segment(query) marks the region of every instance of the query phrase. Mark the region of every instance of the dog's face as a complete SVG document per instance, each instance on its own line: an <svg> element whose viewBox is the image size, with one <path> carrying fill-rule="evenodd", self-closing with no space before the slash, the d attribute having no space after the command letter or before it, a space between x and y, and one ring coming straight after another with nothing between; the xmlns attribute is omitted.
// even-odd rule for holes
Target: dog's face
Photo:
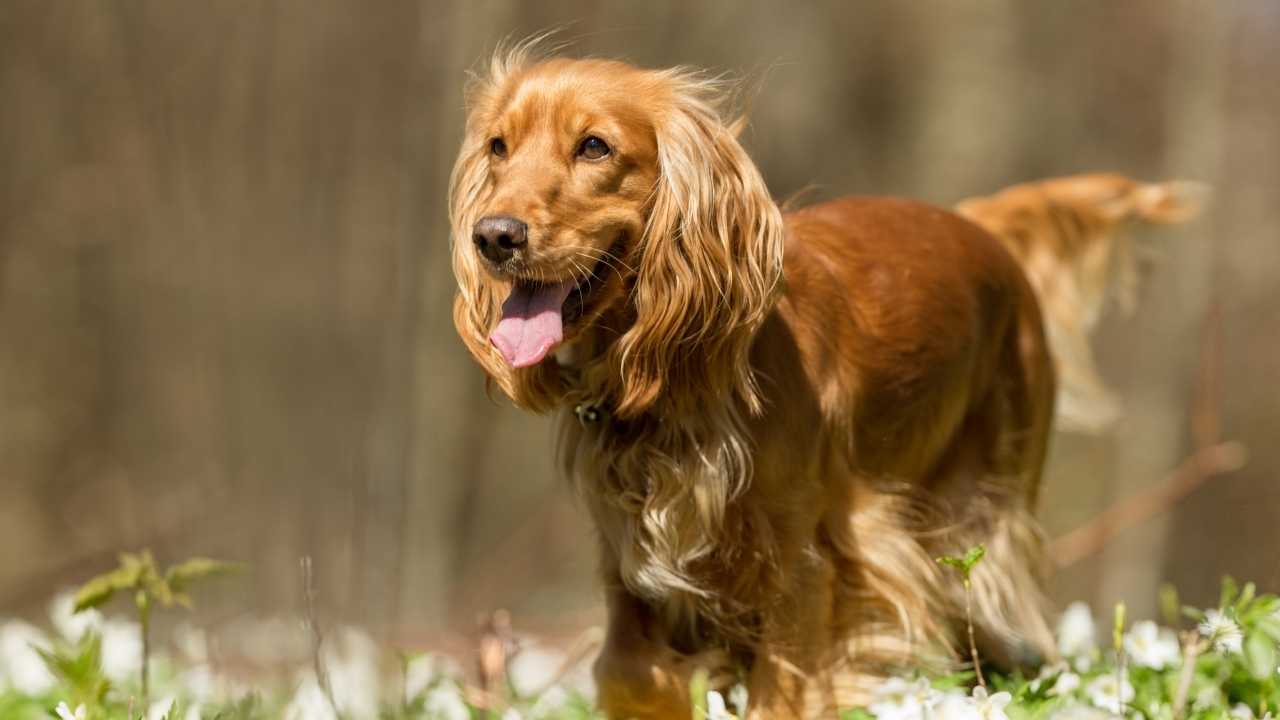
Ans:
<svg viewBox="0 0 1280 720"><path fill-rule="evenodd" d="M489 339L512 369L540 364L554 347L569 340L621 300L630 273L628 260L642 235L658 173L657 143L652 109L657 89L644 72L615 63L556 61L539 64L476 108L470 142L479 141L488 176L485 190L469 210L470 247L462 247L494 282L510 286L500 319Z"/></svg>
<svg viewBox="0 0 1280 720"><path fill-rule="evenodd" d="M612 363L612 386L603 390L619 415L639 414L662 394L684 385L699 392L742 392L754 401L745 364L745 343L762 317L780 273L781 220L757 171L715 110L712 84L675 71L648 71L613 61L556 59L529 64L519 52L496 59L489 76L471 89L466 133L451 183L454 270L460 284L453 315L461 337L489 374L519 405L536 410L550 409L564 391L551 354L557 347L594 333L608 317L608 329L594 334L590 361Z"/></svg>

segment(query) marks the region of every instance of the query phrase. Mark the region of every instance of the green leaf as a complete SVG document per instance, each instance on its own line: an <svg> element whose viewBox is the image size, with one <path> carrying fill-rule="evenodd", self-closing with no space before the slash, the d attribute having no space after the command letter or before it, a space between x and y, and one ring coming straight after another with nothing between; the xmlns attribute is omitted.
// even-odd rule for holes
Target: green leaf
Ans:
<svg viewBox="0 0 1280 720"><path fill-rule="evenodd" d="M1235 604L1237 615L1242 615L1247 611L1256 594L1256 585L1252 582L1247 582Z"/></svg>
<svg viewBox="0 0 1280 720"><path fill-rule="evenodd" d="M90 631L74 646L59 644L52 650L36 648L46 667L60 682L60 691L71 706L85 704L92 710L102 703L111 686L109 681L104 677L101 666L101 637L95 632Z"/></svg>
<svg viewBox="0 0 1280 720"><path fill-rule="evenodd" d="M184 592L192 582L210 577L238 572L243 569L243 565L236 563L230 563L202 557L195 557L170 567L165 574L165 580L174 593Z"/></svg>
<svg viewBox="0 0 1280 720"><path fill-rule="evenodd" d="M1280 643L1280 618L1272 617L1268 616L1260 619L1256 622L1256 629L1269 636L1275 642Z"/></svg>
<svg viewBox="0 0 1280 720"><path fill-rule="evenodd" d="M967 580L973 568L984 558L986 551L985 546L979 544L968 549L963 556L955 556L949 555L940 557L936 559L937 563L955 568Z"/></svg>
<svg viewBox="0 0 1280 720"><path fill-rule="evenodd" d="M91 579L80 587L76 593L74 600L74 611L78 613L86 609L95 608L104 604L109 600L117 589L114 579L108 574Z"/></svg>
<svg viewBox="0 0 1280 720"><path fill-rule="evenodd" d="M132 589L136 576L132 571L124 568L119 568L97 576L84 583L78 590L75 596L74 611L78 612L100 606L110 600L115 592Z"/></svg>
<svg viewBox="0 0 1280 720"><path fill-rule="evenodd" d="M1170 583L1163 583L1159 589L1159 603L1164 624L1176 628L1179 624L1179 613L1180 605L1178 593L1176 587Z"/></svg>
<svg viewBox="0 0 1280 720"><path fill-rule="evenodd" d="M180 720L185 717L186 713L181 698L172 700L168 709L162 718L162 720Z"/></svg>
<svg viewBox="0 0 1280 720"><path fill-rule="evenodd" d="M167 580L156 575L151 575L144 579L144 588L147 594L163 607L170 607L175 603L173 590Z"/></svg>
<svg viewBox="0 0 1280 720"><path fill-rule="evenodd" d="M707 695L709 683L708 671L700 667L692 675L689 686L690 696L694 720L707 720Z"/></svg>
<svg viewBox="0 0 1280 720"><path fill-rule="evenodd" d="M155 562L149 550L144 550L137 554L123 552L120 556L120 569L129 579L129 585L138 586L148 574L155 575Z"/></svg>
<svg viewBox="0 0 1280 720"><path fill-rule="evenodd" d="M1223 577L1221 588L1220 600L1218 607L1224 610L1232 605L1238 593L1238 587L1235 581L1231 576L1228 575Z"/></svg>
<svg viewBox="0 0 1280 720"><path fill-rule="evenodd" d="M1113 647L1118 652L1123 651L1123 640L1126 618L1126 604L1122 601L1116 604L1114 611L1113 634Z"/></svg>
<svg viewBox="0 0 1280 720"><path fill-rule="evenodd" d="M1278 662L1276 644L1269 636L1264 633L1255 631L1248 634L1244 644L1244 655L1249 672L1257 679L1270 679L1276 672Z"/></svg>
<svg viewBox="0 0 1280 720"><path fill-rule="evenodd" d="M971 670L965 670L939 676L931 679L931 684L934 688L942 690L956 689L957 688L966 689L973 684L976 673Z"/></svg>

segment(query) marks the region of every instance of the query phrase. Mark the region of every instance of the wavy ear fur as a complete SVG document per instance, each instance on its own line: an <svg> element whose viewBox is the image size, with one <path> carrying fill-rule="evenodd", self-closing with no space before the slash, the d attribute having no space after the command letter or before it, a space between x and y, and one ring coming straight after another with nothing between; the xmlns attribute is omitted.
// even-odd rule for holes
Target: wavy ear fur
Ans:
<svg viewBox="0 0 1280 720"><path fill-rule="evenodd" d="M751 340L772 307L782 276L783 227L780 211L771 198L762 177L714 106L719 94L715 84L680 71L668 71L663 78L671 87L669 107L655 120L660 174L642 244L633 293L635 321L612 350L622 378L614 412L624 419L652 409L683 414L735 397L753 414L762 408L748 358Z"/></svg>

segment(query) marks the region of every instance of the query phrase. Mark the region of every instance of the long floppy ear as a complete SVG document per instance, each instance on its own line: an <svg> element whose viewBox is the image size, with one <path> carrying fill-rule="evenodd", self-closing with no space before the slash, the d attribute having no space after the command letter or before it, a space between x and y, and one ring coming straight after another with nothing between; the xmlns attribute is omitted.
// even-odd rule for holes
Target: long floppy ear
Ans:
<svg viewBox="0 0 1280 720"><path fill-rule="evenodd" d="M510 368L490 343L489 336L501 315L501 306L510 291L510 285L495 278L483 269L470 241L471 233L490 188L486 130L498 109L499 95L507 81L529 63L542 36L537 36L508 47L499 47L492 59L487 74L473 78L466 91L467 121L461 148L450 178L449 201L453 270L458 283L453 309L455 327L468 350L492 380L521 408L543 413L553 408L560 393L560 379L553 369L545 364L518 370Z"/></svg>
<svg viewBox="0 0 1280 720"><path fill-rule="evenodd" d="M762 408L748 358L751 340L772 308L782 275L783 228L780 213L756 167L716 111L713 85L674 71L666 77L673 87L669 106L656 122L660 174L641 248L633 298L636 321L613 348L622 383L614 413L623 418L634 417L660 403L662 411L689 412L705 408L707 403L738 399L754 414Z"/></svg>

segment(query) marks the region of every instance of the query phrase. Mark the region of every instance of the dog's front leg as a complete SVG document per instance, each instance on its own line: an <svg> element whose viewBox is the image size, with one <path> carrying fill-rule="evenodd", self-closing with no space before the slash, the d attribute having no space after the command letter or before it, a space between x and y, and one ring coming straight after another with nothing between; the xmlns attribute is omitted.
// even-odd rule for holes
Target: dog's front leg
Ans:
<svg viewBox="0 0 1280 720"><path fill-rule="evenodd" d="M749 685L749 719L756 720L784 718L811 718L834 717L835 703L834 675L840 661L833 629L834 571L826 559L815 554L808 554L790 566L794 569L786 583L786 596L763 620L762 637L755 650Z"/></svg>
<svg viewBox="0 0 1280 720"><path fill-rule="evenodd" d="M611 719L686 718L690 717L689 680L693 667L682 661L682 656L667 645L665 635L655 621L652 609L617 583L607 588L608 624L604 645L594 667L598 706Z"/></svg>

